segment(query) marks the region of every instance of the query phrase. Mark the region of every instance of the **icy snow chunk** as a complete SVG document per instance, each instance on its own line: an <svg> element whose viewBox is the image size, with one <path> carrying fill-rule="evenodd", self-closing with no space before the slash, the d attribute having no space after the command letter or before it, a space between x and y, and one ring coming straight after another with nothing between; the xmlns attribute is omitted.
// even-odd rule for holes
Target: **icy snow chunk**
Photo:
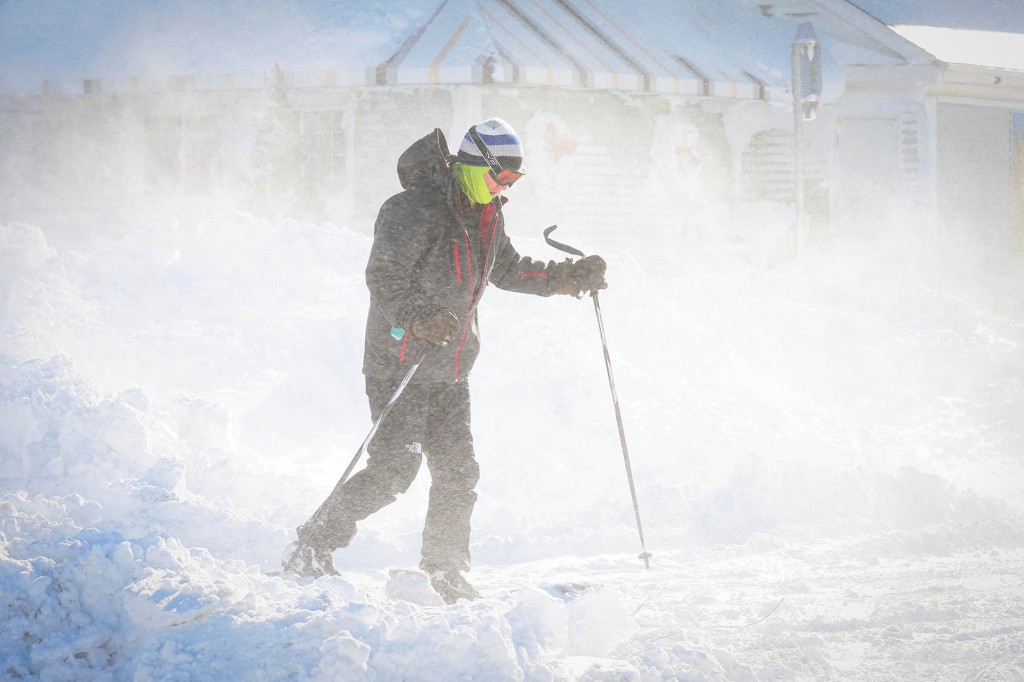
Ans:
<svg viewBox="0 0 1024 682"><path fill-rule="evenodd" d="M226 566L201 548L188 549L175 539L159 540L145 551L145 575L124 587L125 611L136 625L153 629L179 625L199 619L215 611L235 612L251 607L254 598L251 583L242 577L224 570Z"/></svg>
<svg viewBox="0 0 1024 682"><path fill-rule="evenodd" d="M602 664L597 661L608 655L613 648L639 629L615 592L600 586L583 583L562 583L545 587L523 587L515 593L516 604L506 616L512 628L515 645L528 676L557 675L566 664L565 657L582 657L575 665L583 665L580 661L593 659L573 674L575 678L589 670L590 679L639 679L635 670Z"/></svg>
<svg viewBox="0 0 1024 682"><path fill-rule="evenodd" d="M127 568L134 565L137 560L137 558L132 546L132 543L128 541L123 541L116 546L110 553L110 558L115 565L122 568Z"/></svg>
<svg viewBox="0 0 1024 682"><path fill-rule="evenodd" d="M569 638L568 630L569 614L563 602L542 589L534 587L522 587L516 594L516 606L508 613L508 619L513 631L517 649L524 649L535 658L546 650L564 651L568 648Z"/></svg>
<svg viewBox="0 0 1024 682"><path fill-rule="evenodd" d="M83 485L103 489L109 481L127 477L149 466L158 458L154 451L153 431L154 425L151 415L138 409L148 405L148 399L141 393L133 390L126 395L122 394L106 400L80 399L52 415L53 429L56 433L63 476L78 478Z"/></svg>
<svg viewBox="0 0 1024 682"><path fill-rule="evenodd" d="M632 665L623 661L585 656L571 656L566 659L565 668L571 679L580 682L639 682L641 678L639 671Z"/></svg>
<svg viewBox="0 0 1024 682"><path fill-rule="evenodd" d="M75 378L70 359L62 356L56 356L46 361L34 360L3 368L0 372L0 452L8 455L0 458L0 476L26 478L38 475L60 475L64 470L59 443L62 426L69 415L95 402L94 392L88 384ZM0 367L10 362L7 358L0 358Z"/></svg>
<svg viewBox="0 0 1024 682"><path fill-rule="evenodd" d="M152 629L181 625L205 616L219 607L224 596L218 588L199 581L186 574L176 574L162 569L126 587L125 610L136 625Z"/></svg>
<svg viewBox="0 0 1024 682"><path fill-rule="evenodd" d="M444 606L444 602L440 595L431 587L429 577L424 573L420 571L397 569L390 569L389 578L385 588L386 596L392 600L400 600L423 606Z"/></svg>
<svg viewBox="0 0 1024 682"><path fill-rule="evenodd" d="M661 680L666 682L683 679L698 682L756 682L757 676L748 668L740 664L730 655L724 652L713 653L693 648L676 639L662 637L646 644L632 659L641 673L643 680Z"/></svg>
<svg viewBox="0 0 1024 682"><path fill-rule="evenodd" d="M75 535L84 527L95 525L102 516L102 508L99 504L75 494L59 497L47 497L39 494L30 499L24 490L0 497L0 534L6 536L9 542L17 542L20 547L32 541L50 541L55 537L67 537Z"/></svg>
<svg viewBox="0 0 1024 682"><path fill-rule="evenodd" d="M354 585L340 576L326 576L318 579L304 578L300 579L300 583L307 583L317 588L303 591L296 603L298 608L309 611L331 611L331 617L323 622L334 629L355 628L357 623L366 623L376 618L376 610L371 605L358 601L367 597ZM343 605L342 611L337 611L338 604Z"/></svg>
<svg viewBox="0 0 1024 682"><path fill-rule="evenodd" d="M573 655L600 657L605 655L617 644L627 638L639 629L628 610L614 591L603 586L587 584L569 583L548 587L546 591L564 602L568 613L567 625L569 638L567 651Z"/></svg>
<svg viewBox="0 0 1024 682"><path fill-rule="evenodd" d="M322 658L316 672L315 680L331 681L349 679L365 674L371 650L370 646L352 636L349 631L344 631L335 636L326 638L321 646Z"/></svg>
<svg viewBox="0 0 1024 682"><path fill-rule="evenodd" d="M133 405L132 402L138 403L138 395L133 393L129 396L133 402L126 401L122 396L103 402L94 415L98 439L116 453L129 456L148 455L151 451L151 440L146 415Z"/></svg>
<svg viewBox="0 0 1024 682"><path fill-rule="evenodd" d="M515 593L516 604L507 615L520 661L528 679L557 679L592 680L641 680L640 672L630 663L606 659L613 648L639 629L614 591L601 586L582 583L562 583L544 587L523 587Z"/></svg>
<svg viewBox="0 0 1024 682"><path fill-rule="evenodd" d="M176 400L173 406L173 415L179 437L184 443L201 451L208 449L234 450L238 445L239 427L231 412L221 404L192 395Z"/></svg>
<svg viewBox="0 0 1024 682"><path fill-rule="evenodd" d="M486 671L486 678L498 680L522 680L523 676L517 660L509 623L493 602L484 600L441 608L423 609L408 604L404 613L400 610L385 619L380 645L374 649L372 668L376 679L386 680L395 679L433 681L439 679L481 679L481 671Z"/></svg>
<svg viewBox="0 0 1024 682"><path fill-rule="evenodd" d="M191 558L190 552L177 539L171 538L167 540L161 539L154 545L145 550L145 561L154 567L170 570L182 570Z"/></svg>
<svg viewBox="0 0 1024 682"><path fill-rule="evenodd" d="M154 487L167 492L170 496L179 497L185 493L185 463L175 458L165 457L158 460L144 472L140 478L141 481Z"/></svg>

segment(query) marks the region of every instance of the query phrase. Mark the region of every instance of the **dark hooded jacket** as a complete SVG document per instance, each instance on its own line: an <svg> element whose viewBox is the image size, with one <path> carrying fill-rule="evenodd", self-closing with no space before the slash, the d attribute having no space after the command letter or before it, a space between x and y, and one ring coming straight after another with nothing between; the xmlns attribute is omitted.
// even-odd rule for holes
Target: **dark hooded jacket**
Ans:
<svg viewBox="0 0 1024 682"><path fill-rule="evenodd" d="M483 206L472 205L455 180L445 138L439 129L412 144L398 160L398 176L404 191L391 197L382 205L375 225L374 240L366 270L366 280L371 297L366 329L363 372L370 378L397 381L430 347L432 351L415 374L413 382L458 382L469 373L479 352L480 337L476 308L489 282L503 289L545 296L553 294L560 264L538 261L518 255L505 232L500 197ZM462 322L461 332L445 347L434 347L413 337L411 326L449 308Z"/></svg>

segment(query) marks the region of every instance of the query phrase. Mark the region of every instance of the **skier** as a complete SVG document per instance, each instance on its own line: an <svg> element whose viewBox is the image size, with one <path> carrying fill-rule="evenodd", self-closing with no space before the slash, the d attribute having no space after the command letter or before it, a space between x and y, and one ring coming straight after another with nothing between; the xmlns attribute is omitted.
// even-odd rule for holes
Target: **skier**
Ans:
<svg viewBox="0 0 1024 682"><path fill-rule="evenodd" d="M474 489L480 475L470 428L470 391L468 378L479 350L477 306L489 282L505 290L545 296L559 294L576 295L605 288L605 262L599 256L545 263L518 254L505 233L502 206L507 200L502 194L524 175L522 142L510 125L498 117L471 126L453 157L439 128L413 144L399 157L397 170L403 191L387 200L379 211L365 277L371 298L366 329L363 369L372 417L379 415L412 363L423 357L422 363L369 444L367 465L349 479L325 502L320 522L299 527L299 542L284 568L314 577L336 573L331 551L348 545L356 533L356 523L389 504L410 487L425 456L431 479L420 566L446 603L480 596L462 574L470 569L470 518L477 496Z"/></svg>

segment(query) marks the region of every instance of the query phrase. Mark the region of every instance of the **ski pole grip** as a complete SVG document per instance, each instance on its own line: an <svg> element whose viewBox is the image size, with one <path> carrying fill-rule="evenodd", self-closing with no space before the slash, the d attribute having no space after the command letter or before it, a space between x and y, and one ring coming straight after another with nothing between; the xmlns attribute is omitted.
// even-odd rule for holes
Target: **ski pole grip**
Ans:
<svg viewBox="0 0 1024 682"><path fill-rule="evenodd" d="M557 249L579 257L585 257L584 253L578 249L552 239L550 235L553 231L557 229L557 225L551 225L543 231L543 235L547 243L551 246Z"/></svg>

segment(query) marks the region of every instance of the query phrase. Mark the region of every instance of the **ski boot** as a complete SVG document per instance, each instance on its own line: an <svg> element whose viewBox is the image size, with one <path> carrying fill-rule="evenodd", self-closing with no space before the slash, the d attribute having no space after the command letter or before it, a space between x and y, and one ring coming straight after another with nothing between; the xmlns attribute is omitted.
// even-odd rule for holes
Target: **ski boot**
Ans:
<svg viewBox="0 0 1024 682"><path fill-rule="evenodd" d="M297 540L289 545L282 562L282 567L286 571L309 577L317 578L329 575L340 575L333 565L332 552L329 550L313 546Z"/></svg>
<svg viewBox="0 0 1024 682"><path fill-rule="evenodd" d="M460 599L474 600L481 597L480 593L474 588L457 569L432 571L428 573L431 586L441 597L444 602L450 605L455 603Z"/></svg>

